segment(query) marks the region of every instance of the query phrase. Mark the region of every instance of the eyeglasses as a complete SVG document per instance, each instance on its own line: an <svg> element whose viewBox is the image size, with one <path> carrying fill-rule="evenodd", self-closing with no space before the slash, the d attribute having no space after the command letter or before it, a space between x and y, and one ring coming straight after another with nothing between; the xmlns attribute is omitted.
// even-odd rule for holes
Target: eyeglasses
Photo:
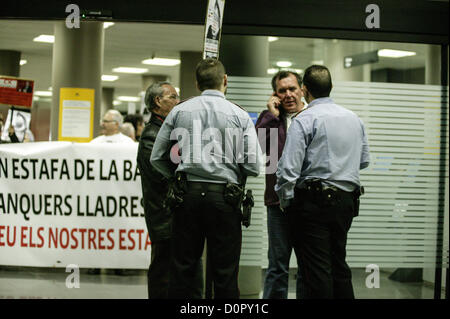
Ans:
<svg viewBox="0 0 450 319"><path fill-rule="evenodd" d="M103 123L107 123L116 122L118 121L112 120L106 120L102 119L101 121L100 119L100 124Z"/></svg>
<svg viewBox="0 0 450 319"><path fill-rule="evenodd" d="M161 98L166 98L166 97L170 99L179 99L179 96L174 94L170 94L172 95L162 95Z"/></svg>

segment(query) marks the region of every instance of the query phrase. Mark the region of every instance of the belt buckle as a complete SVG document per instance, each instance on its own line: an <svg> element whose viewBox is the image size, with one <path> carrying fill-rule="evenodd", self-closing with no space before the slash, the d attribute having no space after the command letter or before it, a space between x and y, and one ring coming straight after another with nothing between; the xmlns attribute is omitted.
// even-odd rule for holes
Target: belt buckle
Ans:
<svg viewBox="0 0 450 319"><path fill-rule="evenodd" d="M330 190L334 192L338 192L339 190L336 186L332 185L324 185L323 188L323 190Z"/></svg>

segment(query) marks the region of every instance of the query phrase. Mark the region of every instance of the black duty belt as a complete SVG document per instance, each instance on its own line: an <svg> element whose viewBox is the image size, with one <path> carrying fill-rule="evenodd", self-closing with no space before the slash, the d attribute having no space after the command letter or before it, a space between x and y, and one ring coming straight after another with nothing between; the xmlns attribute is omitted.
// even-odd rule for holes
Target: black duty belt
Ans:
<svg viewBox="0 0 450 319"><path fill-rule="evenodd" d="M223 193L225 189L226 185L227 184L221 183L216 183L200 182L188 181L187 184L188 192L189 190L200 191L207 191Z"/></svg>
<svg viewBox="0 0 450 319"><path fill-rule="evenodd" d="M323 185L316 187L318 186L312 185L305 185L305 187L299 188L295 188L294 192L299 194L296 196L302 196L302 194L307 195L324 196L323 198L325 199L334 197L338 196L338 197L342 196L351 195L354 193L352 192L348 192L331 185Z"/></svg>

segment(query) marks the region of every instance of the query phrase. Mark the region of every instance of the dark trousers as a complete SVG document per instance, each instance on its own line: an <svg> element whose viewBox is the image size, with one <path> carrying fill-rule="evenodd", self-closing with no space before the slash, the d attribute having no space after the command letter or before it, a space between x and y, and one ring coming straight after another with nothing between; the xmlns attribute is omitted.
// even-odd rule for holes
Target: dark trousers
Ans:
<svg viewBox="0 0 450 319"><path fill-rule="evenodd" d="M157 242L152 242L151 257L151 261L147 275L148 279L148 295L149 299L168 299L170 274L169 270L171 254L171 242L170 238L165 240L161 240ZM193 280L194 284L194 290L196 295L202 295L203 289L203 269L201 259L197 264Z"/></svg>
<svg viewBox="0 0 450 319"><path fill-rule="evenodd" d="M210 183L195 183L189 182L186 193L183 197L183 202L180 207L174 210L172 229L172 248L171 277L169 288L169 297L179 299L198 299L202 297L193 290L194 282L195 265L200 260L204 247L205 239L207 240L208 250L208 259L211 268L214 290L214 298L239 298L238 275L242 236L241 223L241 212L224 201L223 188L213 191L207 188ZM206 187L202 188L198 185Z"/></svg>
<svg viewBox="0 0 450 319"><path fill-rule="evenodd" d="M170 239L167 239L156 242L152 242L151 247L151 261L147 275L148 279L148 295L149 299L164 299L168 298L169 277L170 253Z"/></svg>
<svg viewBox="0 0 450 319"><path fill-rule="evenodd" d="M302 261L299 266L305 286L304 297L310 299L335 298L354 299L354 294L351 279L351 271L345 260L346 256L346 250L347 234L350 228L355 212L354 194L346 192L340 192L331 202L324 199L305 192L296 191L294 203L287 209L290 228L290 233L297 259Z"/></svg>

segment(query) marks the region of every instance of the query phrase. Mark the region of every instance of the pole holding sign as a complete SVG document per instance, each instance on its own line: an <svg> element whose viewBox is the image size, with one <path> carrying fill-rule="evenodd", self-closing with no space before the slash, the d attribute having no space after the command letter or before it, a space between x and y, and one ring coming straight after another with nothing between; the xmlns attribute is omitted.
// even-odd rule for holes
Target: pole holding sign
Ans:
<svg viewBox="0 0 450 319"><path fill-rule="evenodd" d="M207 9L205 25L204 39L204 43L203 58L213 58L218 59L222 25L225 0L209 0Z"/></svg>

